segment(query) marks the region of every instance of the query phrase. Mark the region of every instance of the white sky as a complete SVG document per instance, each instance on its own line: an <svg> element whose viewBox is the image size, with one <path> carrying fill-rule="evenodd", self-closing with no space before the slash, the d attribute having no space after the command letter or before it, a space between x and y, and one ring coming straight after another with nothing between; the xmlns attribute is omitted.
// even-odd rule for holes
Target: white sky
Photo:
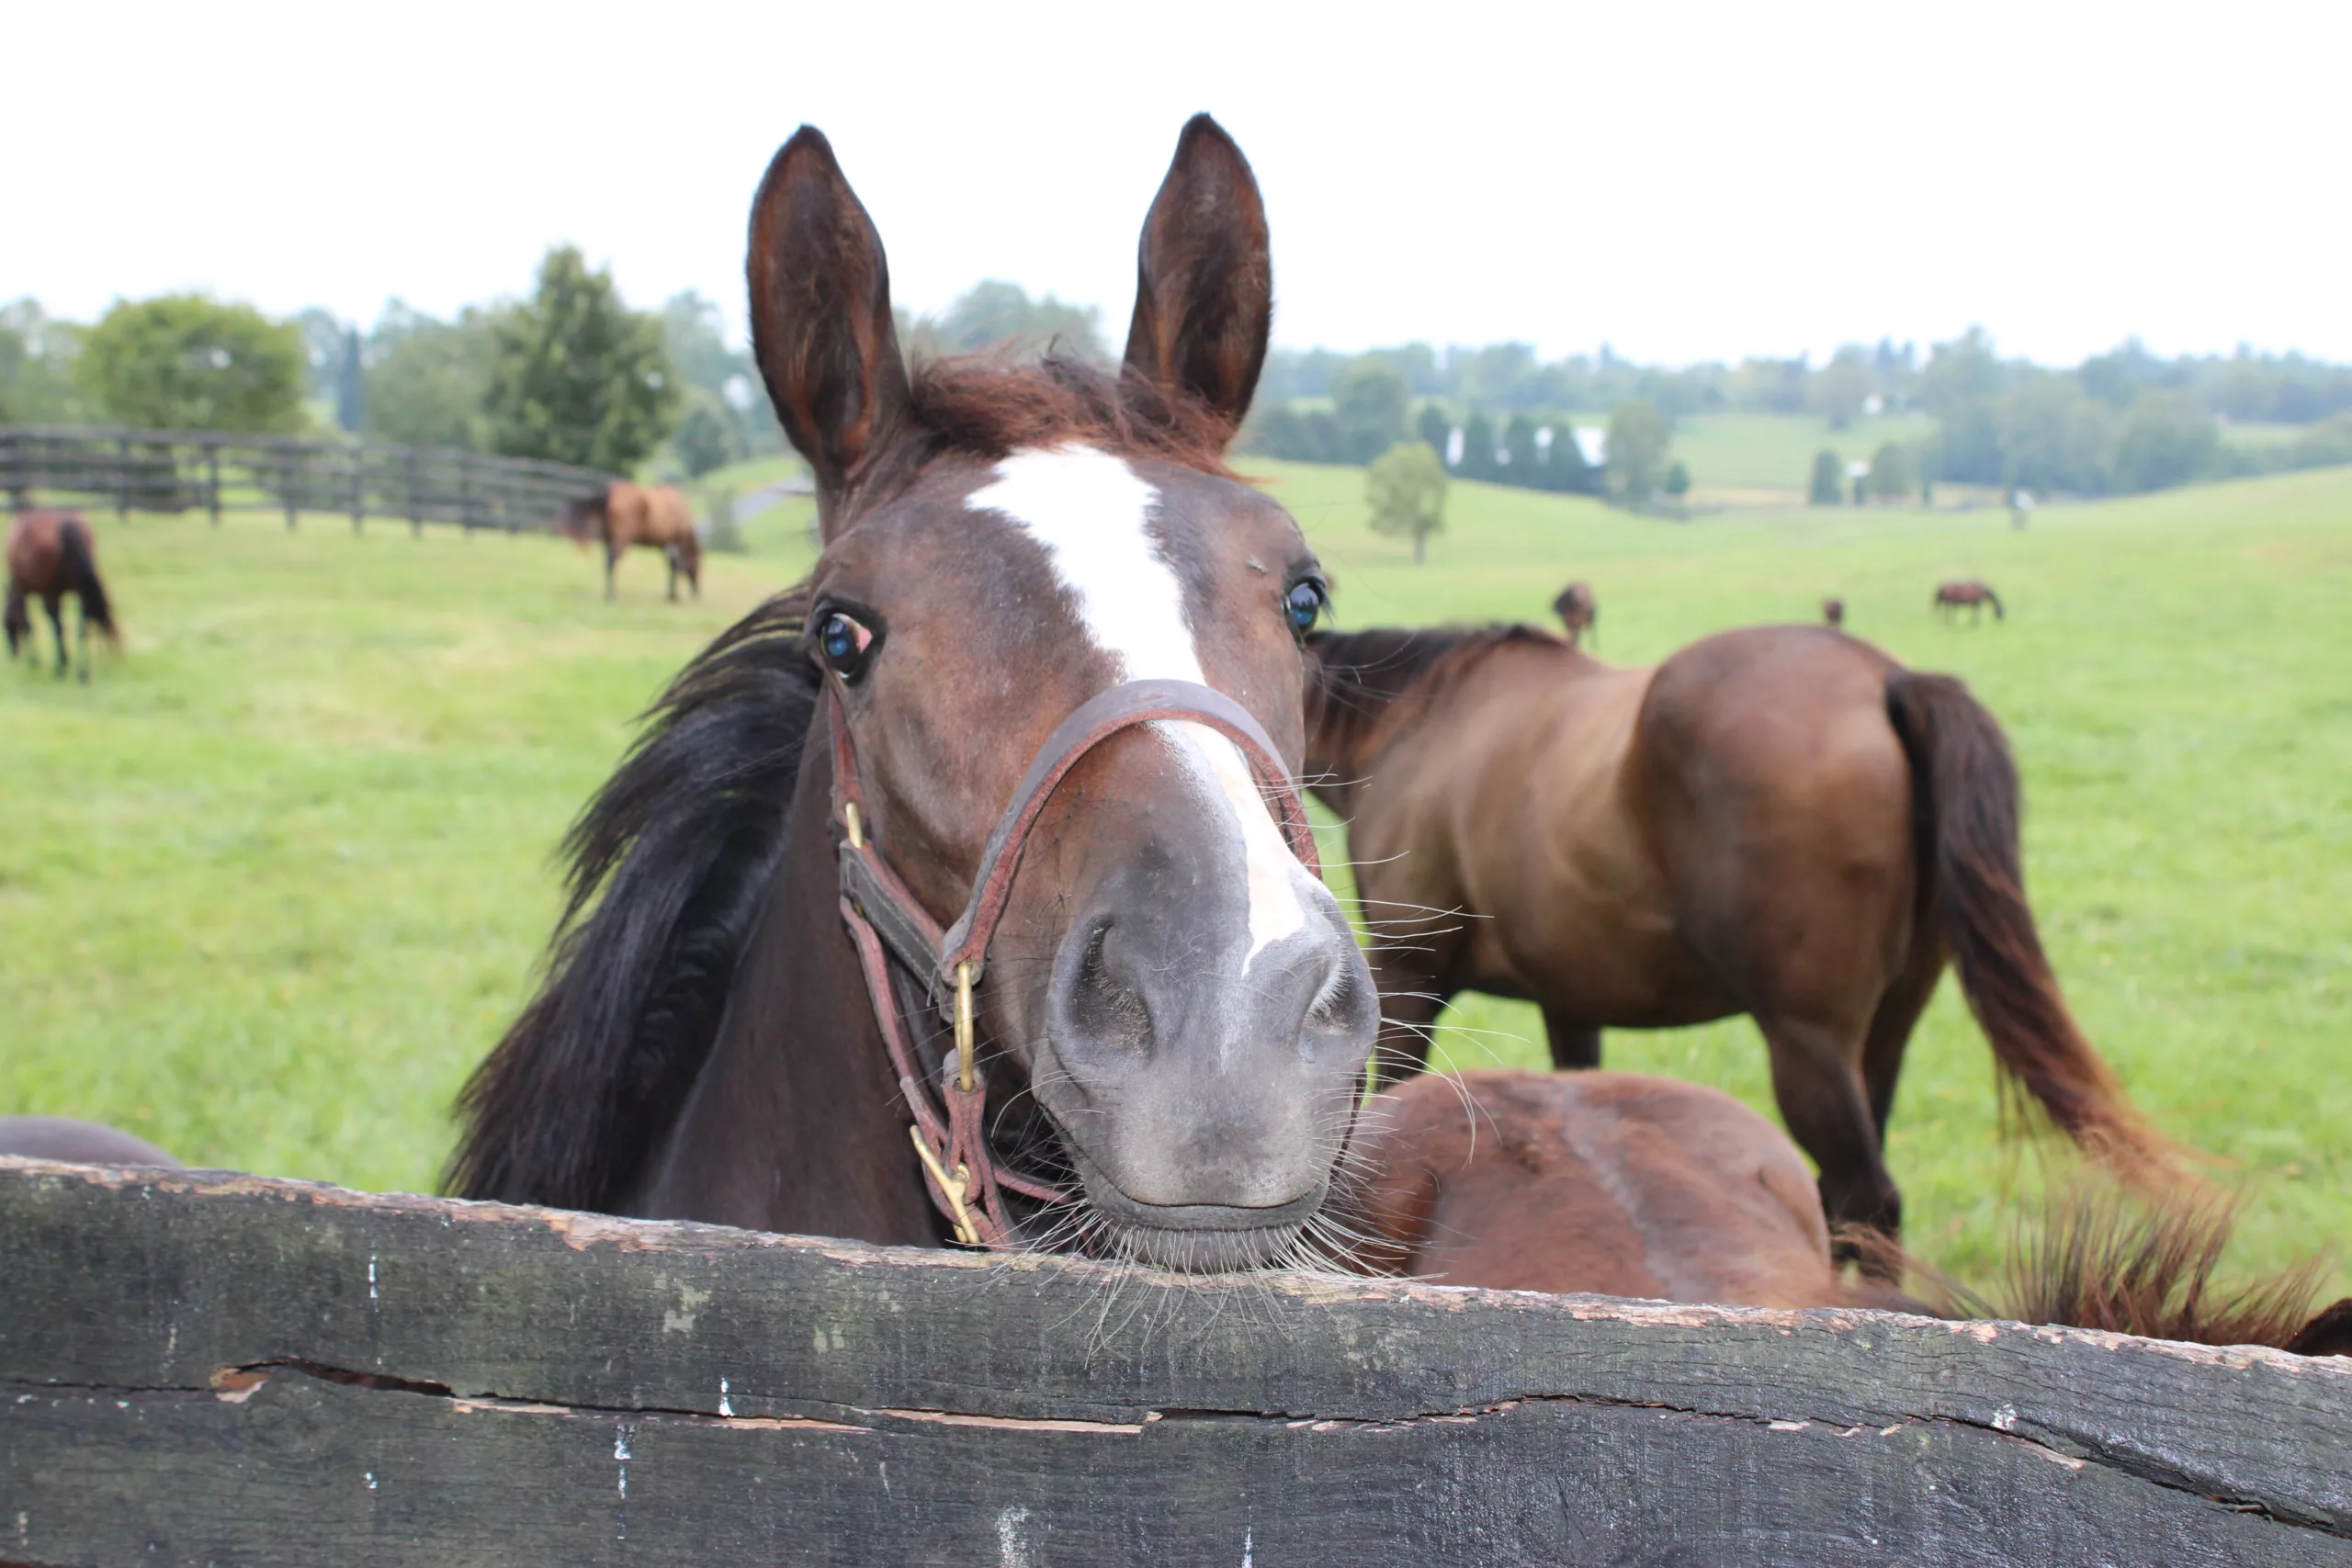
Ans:
<svg viewBox="0 0 2352 1568"><path fill-rule="evenodd" d="M2352 207L2346 198L2352 3L2034 3L1427 6L1006 5L23 5L11 9L0 153L0 301L29 294L58 313L88 320L115 298L197 287L285 313L313 302L368 322L390 295L434 312L523 288L549 241L576 241L642 306L693 286L742 321L741 243L749 197L773 149L803 119L825 129L886 239L899 303L933 310L984 276L1102 306L1114 341L1126 322L1136 229L1185 116L1206 107L1238 137L1263 183L1274 230L1279 343L1294 346L1533 339L1547 357L1610 342L1623 355L1668 361L1827 351L1845 339L1941 339L1981 321L2007 352L2068 362L2138 333L2160 352L2225 351L2241 341L2352 360Z"/></svg>

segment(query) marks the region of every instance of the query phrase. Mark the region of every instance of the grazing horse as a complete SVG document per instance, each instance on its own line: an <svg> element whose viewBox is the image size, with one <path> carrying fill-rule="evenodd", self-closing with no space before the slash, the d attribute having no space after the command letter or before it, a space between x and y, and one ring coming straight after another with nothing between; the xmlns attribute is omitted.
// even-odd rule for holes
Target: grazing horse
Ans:
<svg viewBox="0 0 2352 1568"><path fill-rule="evenodd" d="M2005 619L2004 606L1992 588L1980 580L1955 581L1945 581L1938 587L1931 602L1931 607L1940 612L1948 621L1955 619L1959 609L1965 608L1972 612L1972 626L1980 622L1984 609L1990 605L1997 621Z"/></svg>
<svg viewBox="0 0 2352 1568"><path fill-rule="evenodd" d="M61 1162L134 1167L181 1168L182 1162L157 1146L108 1125L83 1120L40 1116L0 1116L0 1156Z"/></svg>
<svg viewBox="0 0 2352 1568"><path fill-rule="evenodd" d="M40 597L51 625L57 650L57 675L62 679L70 665L61 605L69 592L78 600L77 645L80 655L78 679L86 683L90 674L88 635L94 624L110 645L121 645L108 594L96 569L95 537L83 515L74 511L34 510L16 513L5 549L8 580L4 614L0 614L11 656L32 648L32 628L28 606L29 597Z"/></svg>
<svg viewBox="0 0 2352 1568"><path fill-rule="evenodd" d="M783 428L815 473L822 550L809 579L727 631L675 680L647 734L571 832L571 897L544 985L468 1086L451 1183L462 1195L904 1244L1058 1247L1207 1270L1305 1256L1353 1120L1377 1030L1377 993L1339 904L1319 881L1295 770L1303 750L1304 637L1326 602L1325 576L1290 514L1231 474L1221 456L1247 411L1267 348L1272 294L1268 231L1256 183L1238 148L1205 115L1189 122L1142 231L1137 299L1123 367L901 359L880 240L820 132L804 127L775 155L753 205L748 272L754 354Z"/></svg>
<svg viewBox="0 0 2352 1568"><path fill-rule="evenodd" d="M701 547L684 496L670 484L647 487L624 480L612 483L605 491L576 500L566 508L558 530L584 547L592 536L605 544L606 599L615 599L616 561L634 545L662 550L668 566L667 599L675 602L678 578L683 573L698 598Z"/></svg>
<svg viewBox="0 0 2352 1568"><path fill-rule="evenodd" d="M1905 1043L1951 956L1996 1060L2071 1134L2154 1176L2167 1157L2070 1016L2040 943L2019 873L2018 778L1998 725L1955 679L1907 671L1871 645L1821 626L1756 627L1705 638L1653 668L1612 668L1536 629L1375 631L1315 636L1307 760L1316 792L1347 821L1361 896L1376 922L1373 962L1384 998L1383 1075L1419 1070L1438 1010L1463 988L1537 1001L1558 1066L1598 1066L1602 1027L1667 1028L1750 1013L1769 1043L1775 1094L1787 1124L1815 1161L1830 1221L1899 1233L1900 1201L1881 1153Z"/></svg>
<svg viewBox="0 0 2352 1568"><path fill-rule="evenodd" d="M2212 1345L2261 1344L2308 1355L2352 1355L2352 1298L2314 1312L2322 1258L2230 1291L2215 1280L2234 1215L2231 1201L2210 1193L2172 1194L2143 1206L2110 1189L2059 1192L2034 1224L2013 1231L1995 1303L1926 1273L1934 1307L1869 1279L1841 1280L1833 1261L1830 1230L1802 1154L1780 1129L1726 1095L1675 1079L1599 1071L1556 1074L1487 1070L1414 1077L1372 1100L1350 1154L1362 1174L1350 1217L1366 1238L1358 1260L1369 1269L1473 1286L1796 1309L1856 1305L2084 1327ZM1885 1257L1889 1276L1918 1265L1896 1250Z"/></svg>
<svg viewBox="0 0 2352 1568"><path fill-rule="evenodd" d="M1845 616L1845 603L1841 597L1827 597L1822 603L1822 612L1825 624L1834 627L1842 626Z"/></svg>
<svg viewBox="0 0 2352 1568"><path fill-rule="evenodd" d="M1566 641L1570 648L1579 647L1585 633L1591 631L1597 647L1597 596L1589 582L1579 580L1569 582L1554 600L1552 609L1566 629Z"/></svg>

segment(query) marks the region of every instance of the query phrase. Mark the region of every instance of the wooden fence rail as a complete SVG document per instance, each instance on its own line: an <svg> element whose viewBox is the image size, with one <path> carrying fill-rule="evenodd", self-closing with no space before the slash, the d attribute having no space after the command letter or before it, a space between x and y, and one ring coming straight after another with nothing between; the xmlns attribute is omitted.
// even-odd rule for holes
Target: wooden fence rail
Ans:
<svg viewBox="0 0 2352 1568"><path fill-rule="evenodd" d="M370 515L405 519L419 532L426 522L453 522L468 529L544 530L551 526L567 502L608 485L616 476L568 465L447 449L205 432L172 432L90 427L0 427L0 487L18 508L38 501L111 506L119 513L205 511L217 525L224 510L281 511L290 529L302 511L348 515L356 529Z"/></svg>
<svg viewBox="0 0 2352 1568"><path fill-rule="evenodd" d="M0 1561L32 1564L899 1563L1289 1565L1302 1563L2352 1564L2352 1363L1990 1323L1951 1324L1883 1314L1712 1309L1357 1280L1204 1280L1055 1258L997 1258L405 1197L212 1173L133 1172L0 1160Z"/></svg>

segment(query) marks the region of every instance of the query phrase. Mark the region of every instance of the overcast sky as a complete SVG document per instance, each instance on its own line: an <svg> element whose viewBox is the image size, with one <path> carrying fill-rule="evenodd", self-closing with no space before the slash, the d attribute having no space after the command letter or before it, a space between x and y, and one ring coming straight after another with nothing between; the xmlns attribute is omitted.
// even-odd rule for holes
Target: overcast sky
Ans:
<svg viewBox="0 0 2352 1568"><path fill-rule="evenodd" d="M2346 198L2352 3L2040 3L1427 6L907 5L220 4L24 6L12 9L0 186L0 301L29 293L55 312L88 320L118 297L198 288L284 313L313 303L368 322L392 295L432 312L524 288L548 242L577 242L641 305L698 288L741 326L741 243L749 197L775 146L804 119L825 130L886 239L899 303L931 311L984 276L1102 306L1115 338L1131 305L1136 231L1185 116L1205 107L1239 139L1264 186L1274 233L1278 343L1295 346L1533 340L1547 357L1611 342L1623 355L1668 361L1827 352L1847 339L1939 339L1982 321L2007 352L2070 362L2137 333L2160 351L2225 351L2241 342L2352 360L2352 210Z"/></svg>

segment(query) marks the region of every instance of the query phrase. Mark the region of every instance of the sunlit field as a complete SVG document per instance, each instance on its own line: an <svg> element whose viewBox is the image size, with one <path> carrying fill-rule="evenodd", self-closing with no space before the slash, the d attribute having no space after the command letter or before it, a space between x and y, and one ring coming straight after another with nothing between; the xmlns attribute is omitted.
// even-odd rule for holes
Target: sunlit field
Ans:
<svg viewBox="0 0 2352 1568"><path fill-rule="evenodd" d="M93 516L130 644L84 689L21 665L0 674L0 1107L118 1122L194 1161L387 1189L430 1189L451 1140L450 1099L526 994L557 900L554 845L666 678L718 628L807 566L807 502L790 502L747 526L752 555L711 557L700 604L665 604L655 556L625 563L620 603L605 605L595 561L560 542L310 519L291 536L274 520ZM1336 580L1341 625L1534 618L1569 576L1596 584L1602 657L1647 661L1718 627L1815 616L1825 594L1847 600L1849 628L1916 664L1962 674L2007 727L2027 780L2030 891L2075 1007L2159 1125L2253 1187L2241 1260L2268 1264L2352 1232L2352 470L2338 469L2040 513L2022 534L2000 512L1736 512L1682 525L1626 516L1585 501L1459 484L1427 564L1364 529L1358 472L1249 462L1297 513ZM2036 1163L1998 1140L1990 1055L1948 982L1913 1043L1889 1153L1921 1251L1979 1280L2000 1242L2005 1204L2033 1190ZM1747 1022L1605 1039L1608 1063L1714 1082L1769 1110L1763 1045ZM1453 1010L1442 1050L1453 1063L1542 1063L1541 1030L1532 1008L1473 998ZM1927 606L1937 581L1982 575L2008 601L2006 624L1948 627Z"/></svg>

